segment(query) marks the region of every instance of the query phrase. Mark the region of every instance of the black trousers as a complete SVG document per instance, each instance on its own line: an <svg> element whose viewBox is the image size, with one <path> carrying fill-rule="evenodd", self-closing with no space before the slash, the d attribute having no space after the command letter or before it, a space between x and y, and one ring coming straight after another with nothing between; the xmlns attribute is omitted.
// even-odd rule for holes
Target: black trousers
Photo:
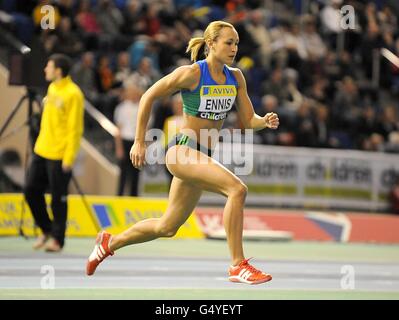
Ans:
<svg viewBox="0 0 399 320"><path fill-rule="evenodd" d="M134 141L128 140L122 140L123 143L124 155L123 159L119 161L120 173L118 192L119 197L124 194L125 185L130 181L130 196L138 196L139 175L140 171L132 165L129 153Z"/></svg>
<svg viewBox="0 0 399 320"><path fill-rule="evenodd" d="M62 160L50 160L33 153L33 157L27 172L26 184L24 188L24 195L34 218L35 222L40 228L43 233L48 234L55 238L62 246L64 245L67 217L67 203L68 187L71 176L71 172L65 173L62 169ZM51 221L46 208L46 204L44 194L48 188L51 195L51 207L54 219Z"/></svg>

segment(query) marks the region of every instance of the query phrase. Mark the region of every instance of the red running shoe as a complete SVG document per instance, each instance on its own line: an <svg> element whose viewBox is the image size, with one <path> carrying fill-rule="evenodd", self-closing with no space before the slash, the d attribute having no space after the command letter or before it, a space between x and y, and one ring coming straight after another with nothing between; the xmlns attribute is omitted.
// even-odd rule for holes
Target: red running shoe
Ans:
<svg viewBox="0 0 399 320"><path fill-rule="evenodd" d="M97 236L95 246L91 254L88 259L86 266L86 274L90 276L91 275L93 275L97 267L103 260L109 256L111 256L115 253L109 249L109 244L112 237L113 236L109 233L105 231L101 231Z"/></svg>
<svg viewBox="0 0 399 320"><path fill-rule="evenodd" d="M230 266L229 271L229 280L233 282L237 282L249 284L258 284L266 282L272 280L272 276L261 271L257 269L248 263L249 259L244 259L239 265L235 266Z"/></svg>

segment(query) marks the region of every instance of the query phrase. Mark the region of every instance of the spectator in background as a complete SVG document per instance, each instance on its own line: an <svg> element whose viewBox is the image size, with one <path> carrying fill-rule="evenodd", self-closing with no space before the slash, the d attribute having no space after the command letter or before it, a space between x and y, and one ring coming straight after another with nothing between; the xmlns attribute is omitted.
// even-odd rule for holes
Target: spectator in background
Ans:
<svg viewBox="0 0 399 320"><path fill-rule="evenodd" d="M159 70L159 56L158 47L156 43L150 38L146 36L142 35L136 39L128 49L130 56L130 65L133 71L138 68L139 64L144 57L150 58L152 65L155 69Z"/></svg>
<svg viewBox="0 0 399 320"><path fill-rule="evenodd" d="M298 110L302 99L310 98L313 103L326 105L329 110L329 118L335 120L329 122L328 129L333 137L339 137L340 145L362 149L362 145L369 150L373 149L380 138L369 139L372 133L381 134L384 139L383 144L387 144L391 132L397 127L389 120L379 119L378 130L371 129L374 125L362 116L364 106L371 105L380 116L380 106L392 104L398 111L395 99L399 93L399 69L385 58L381 57L379 84L377 88L372 81L373 50L384 46L399 56L398 19L398 2L394 0L380 2L353 0L348 1L336 0L315 1L304 16L302 10L293 10L292 1L275 1L272 8L261 1L210 1L209 7L198 1L185 0L181 1L171 0L148 1L132 0L0 0L0 8L10 15L6 19L11 19L11 30L21 38L22 33L27 40L33 34L33 41L37 36L42 38L49 55L55 50L74 55L79 60L94 60L85 55L85 51L92 51L96 56L104 54L110 58L99 82L99 89L93 88L92 61L74 66L72 75L90 101L111 120L119 100L122 83L134 72L137 81L147 88L164 74L169 73L182 64L189 64L185 50L187 42L191 37L202 36L201 28L217 15L232 22L241 35L236 67L240 68L246 77L248 93L256 108L260 108L262 95L276 95L282 120L281 135L286 123L294 130L290 121L299 118L307 123ZM339 8L347 3L354 7L356 15L354 30L347 30L342 34L344 47L342 51L335 49L337 35L342 32L339 23L341 15ZM40 22L44 14L40 12L41 6L50 4L55 7L56 29L41 30ZM156 125L162 128L164 120L171 112L166 98L164 103L156 104ZM252 60L253 65L246 69L239 63ZM310 119L314 124L316 109L311 108ZM119 57L114 69L113 57ZM110 73L114 73L114 79L108 82ZM35 21L37 27L34 34L32 25ZM125 49L130 54L129 60L124 53ZM126 64L126 59L130 64L130 71ZM108 89L104 89L103 84L108 84ZM342 144L345 139L348 143Z"/></svg>
<svg viewBox="0 0 399 320"><path fill-rule="evenodd" d="M43 45L44 50L45 50L47 56L52 55L50 54L54 53L55 47L55 45L58 40L58 39L54 31L50 29L43 29L40 35L40 41Z"/></svg>
<svg viewBox="0 0 399 320"><path fill-rule="evenodd" d="M300 35L300 41L303 46L305 50L299 53L303 52L301 58L304 60L317 61L324 57L327 52L326 46L317 32L316 26L316 22L312 16L305 16L303 19L304 28Z"/></svg>
<svg viewBox="0 0 399 320"><path fill-rule="evenodd" d="M103 33L111 37L117 37L119 34L123 24L124 24L124 19L122 14L118 8L114 5L113 1L109 0L98 0L97 5L94 11L99 25Z"/></svg>
<svg viewBox="0 0 399 320"><path fill-rule="evenodd" d="M69 18L70 21L73 21L74 17L74 8L75 0L57 0L55 4L58 8L61 16Z"/></svg>
<svg viewBox="0 0 399 320"><path fill-rule="evenodd" d="M145 29L146 34L151 37L155 36L160 30L161 26L161 23L158 14L159 7L158 3L154 2L147 2L146 6L144 10L144 21L146 26Z"/></svg>
<svg viewBox="0 0 399 320"><path fill-rule="evenodd" d="M75 22L80 33L83 38L86 45L86 50L93 50L98 48L98 37L101 32L101 29L97 21L96 15L91 11L90 0L82 0L79 7L78 12L75 19Z"/></svg>
<svg viewBox="0 0 399 320"><path fill-rule="evenodd" d="M126 80L127 81L133 81L139 86L145 89L146 90L160 78L160 75L153 66L152 63L151 59L147 57L143 57L140 61L137 70L130 75Z"/></svg>
<svg viewBox="0 0 399 320"><path fill-rule="evenodd" d="M357 124L357 128L356 130L357 134L355 140L355 145L360 149L361 149L363 144L363 140L368 139L368 138L370 134L378 132L378 123L375 110L372 106L368 105L362 109L362 112L358 120Z"/></svg>
<svg viewBox="0 0 399 320"><path fill-rule="evenodd" d="M286 88L285 88L283 80L283 70L278 67L273 70L271 74L270 79L268 79L262 83L262 91L263 93L272 95L276 97L279 103L281 103L284 101Z"/></svg>
<svg viewBox="0 0 399 320"><path fill-rule="evenodd" d="M389 134L394 131L399 131L399 119L397 115L397 111L393 105L388 105L383 108L382 116L380 120L379 118L378 124L378 128L379 126L378 132L383 136L386 141L387 139Z"/></svg>
<svg viewBox="0 0 399 320"><path fill-rule="evenodd" d="M101 112L110 119L112 120L114 108L119 100L115 93L110 93L109 91L113 83L110 80L113 76L106 75L108 71L105 71L105 82L108 86L108 92L99 92L98 86L101 85L100 80L100 76L94 68L95 59L93 52L85 52L82 56L80 61L74 65L71 72L71 76L82 89L87 99ZM109 67L105 62L104 64Z"/></svg>
<svg viewBox="0 0 399 320"><path fill-rule="evenodd" d="M326 94L326 89L328 85L328 81L325 77L316 76L311 87L306 92L308 97L321 103L327 103L328 101Z"/></svg>
<svg viewBox="0 0 399 320"><path fill-rule="evenodd" d="M391 190L390 191L388 197L391 207L392 213L399 214L399 177L396 177L396 178Z"/></svg>
<svg viewBox="0 0 399 320"><path fill-rule="evenodd" d="M261 67L269 68L270 64L272 50L271 45L271 38L267 29L264 23L265 19L265 13L260 9L256 9L258 10L254 10L250 13L250 17L245 25L247 31L251 36L255 42L258 46L256 50L256 55Z"/></svg>
<svg viewBox="0 0 399 320"><path fill-rule="evenodd" d="M165 97L158 102L160 103L155 104L153 114L154 112L153 128L163 130L165 121L168 117L173 116L173 112L171 104L171 98L169 97Z"/></svg>
<svg viewBox="0 0 399 320"><path fill-rule="evenodd" d="M260 114L266 114L269 112L277 112L278 105L278 101L276 97L272 95L268 94L262 97L261 101L261 105L262 111L261 109ZM261 143L263 144L272 145L276 145L278 140L278 133L277 131L267 130L260 130L262 131L257 131L256 133L260 138Z"/></svg>
<svg viewBox="0 0 399 320"><path fill-rule="evenodd" d="M81 28L82 31L89 34L98 34L101 32L101 28L98 23L95 14L91 11L91 7L90 0L81 0L80 3L79 10L76 16L76 22L77 26Z"/></svg>
<svg viewBox="0 0 399 320"><path fill-rule="evenodd" d="M110 0L98 0L97 5L94 10L95 15L98 23L101 29L101 33L99 35L99 45L100 49L109 51L121 48L125 45L124 41L125 37L121 33L124 22L124 18L122 14L119 9L115 6L114 2Z"/></svg>
<svg viewBox="0 0 399 320"><path fill-rule="evenodd" d="M284 86L283 99L283 103L284 107L290 110L296 111L299 107L303 101L303 97L299 90L297 86L298 80L298 72L291 68L286 68L283 73Z"/></svg>
<svg viewBox="0 0 399 320"><path fill-rule="evenodd" d="M399 131L394 131L389 134L387 143L385 145L384 151L390 153L394 153L399 154Z"/></svg>
<svg viewBox="0 0 399 320"><path fill-rule="evenodd" d="M125 9L122 13L124 16L124 24L122 28L123 33L132 36L134 36L145 33L145 28L146 26L144 18L142 15L142 11L143 5L139 0L128 0Z"/></svg>
<svg viewBox="0 0 399 320"><path fill-rule="evenodd" d="M72 67L71 74L72 78L79 86L84 93L85 97L89 100L95 105L98 98L99 98L99 94L96 85L96 81L94 67L94 54L91 52L86 52L81 56L81 60Z"/></svg>
<svg viewBox="0 0 399 320"><path fill-rule="evenodd" d="M190 37L191 37L192 31L197 30L201 28L201 24L199 21L198 16L195 11L195 8L192 6L183 6L185 7L180 7L177 12L175 27L177 27L179 30L184 29L188 30L186 31L184 33L185 37L187 31L190 33Z"/></svg>
<svg viewBox="0 0 399 320"><path fill-rule="evenodd" d="M331 115L334 119L334 127L340 129L344 128L346 129L354 127L356 120L360 114L359 104L360 102L359 96L358 87L355 81L350 77L344 77L343 81L338 84L338 89L334 98L333 106L332 110Z"/></svg>
<svg viewBox="0 0 399 320"><path fill-rule="evenodd" d="M367 139L363 140L363 150L367 151L378 152L383 152L384 150L384 137L380 134L376 133L372 133Z"/></svg>
<svg viewBox="0 0 399 320"><path fill-rule="evenodd" d="M54 44L54 48L56 48L57 52L65 54L73 58L77 56L82 52L84 46L82 42L76 32L72 30L71 25L71 21L69 17L62 17L59 26L56 31L56 40Z"/></svg>
<svg viewBox="0 0 399 320"><path fill-rule="evenodd" d="M314 124L312 120L312 111L313 105L309 99L305 99L300 106L297 113L295 120L294 130L296 139L296 145L298 146L311 147L315 145L315 138L316 136L315 131Z"/></svg>
<svg viewBox="0 0 399 320"><path fill-rule="evenodd" d="M36 224L40 227L42 234L38 238L33 247L35 249L45 248L48 252L60 252L64 245L67 220L67 203L68 187L72 172L72 168L80 146L80 141L83 131L84 97L80 89L71 79L68 74L70 69L71 63L69 58L61 54L56 54L49 57L45 72L46 80L51 82L44 103L39 135L34 146L34 151L27 175L24 191L25 198L30 208ZM53 220L48 216L44 194L48 185L51 193L51 205Z"/></svg>
<svg viewBox="0 0 399 320"><path fill-rule="evenodd" d="M288 66L296 69L300 66L301 59L300 57L305 55L305 50L299 36L299 26L297 22L293 22L284 20L286 21L281 21L281 23L270 30L270 33L272 41L271 47L273 51L273 56L276 61L276 65L282 67Z"/></svg>
<svg viewBox="0 0 399 320"><path fill-rule="evenodd" d="M124 193L125 187L130 184L129 196L138 196L139 176L139 170L132 166L129 155L130 149L134 142L139 102L143 92L134 82L127 82L124 88L123 95L123 101L116 106L114 114L114 122L118 129L118 133L115 137L115 154L119 164L120 172L118 190L117 194L121 197Z"/></svg>
<svg viewBox="0 0 399 320"><path fill-rule="evenodd" d="M329 109L324 105L320 104L316 107L314 120L315 142L315 147L320 148L330 148L335 146L333 140L330 135L329 116Z"/></svg>
<svg viewBox="0 0 399 320"><path fill-rule="evenodd" d="M97 86L99 92L104 93L109 92L112 87L114 83L114 76L113 71L110 65L110 61L108 56L107 55L103 55L99 57L98 66L96 70L96 74Z"/></svg>
<svg viewBox="0 0 399 320"><path fill-rule="evenodd" d="M330 48L336 48L337 39L337 35L341 33L343 30L341 27L341 20L342 16L340 11L342 4L343 0L329 0L327 5L324 7L320 13L320 17L323 27L323 31L327 37L328 43L329 41Z"/></svg>
<svg viewBox="0 0 399 320"><path fill-rule="evenodd" d="M366 77L371 80L372 79L373 65L373 55L374 50L383 47L383 39L381 36L380 29L375 19L371 13L369 13L369 21L366 27L365 33L362 39L361 48L362 65L365 72Z"/></svg>
<svg viewBox="0 0 399 320"><path fill-rule="evenodd" d="M130 62L130 57L128 52L124 51L123 51L118 54L117 59L117 64L115 74L115 81L119 87L123 82L127 80L131 73Z"/></svg>

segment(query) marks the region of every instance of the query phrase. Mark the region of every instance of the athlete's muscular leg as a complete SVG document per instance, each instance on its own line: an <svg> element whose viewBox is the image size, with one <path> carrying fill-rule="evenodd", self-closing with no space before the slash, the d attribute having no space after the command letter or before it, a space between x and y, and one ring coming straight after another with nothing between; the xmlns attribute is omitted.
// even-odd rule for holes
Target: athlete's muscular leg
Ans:
<svg viewBox="0 0 399 320"><path fill-rule="evenodd" d="M238 177L219 163L204 154L184 146L175 146L169 149L166 157L166 161L168 168L173 175L185 181L188 181L202 189L222 194L228 198L223 212L224 225L233 265L235 265L242 261L244 257L242 242L243 222L243 212L244 204L247 192L247 188ZM176 148L184 153L183 159L188 160L182 163L177 156L177 161L173 161L173 155L176 154Z"/></svg>
<svg viewBox="0 0 399 320"><path fill-rule="evenodd" d="M149 241L161 237L173 237L179 228L187 219L195 207L201 195L202 189L189 182L184 181L178 178L174 177L170 189L168 207L165 214L160 218L147 219L139 222L120 234L113 236L110 247L112 251L128 245Z"/></svg>

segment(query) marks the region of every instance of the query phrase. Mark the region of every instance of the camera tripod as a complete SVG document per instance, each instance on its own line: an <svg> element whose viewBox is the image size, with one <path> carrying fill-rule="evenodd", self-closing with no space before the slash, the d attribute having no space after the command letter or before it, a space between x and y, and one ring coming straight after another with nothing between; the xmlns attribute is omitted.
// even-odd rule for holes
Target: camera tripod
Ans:
<svg viewBox="0 0 399 320"><path fill-rule="evenodd" d="M33 147L39 132L39 118L34 116L33 109L34 102L39 106L39 110L42 111L42 106L40 101L37 96L37 94L34 89L27 87L27 92L20 99L7 118L0 130L0 142L20 130L26 125L29 127L29 142L26 147L24 167L24 186L25 184L29 154L33 152ZM21 126L14 129L8 134L2 138L3 134L18 111L26 100L28 100L28 112L27 119ZM83 203L97 231L100 229L98 223L93 214L82 190L73 174L72 173L71 179L76 189L80 195ZM21 213L18 230L20 236L27 238L23 230L24 217L25 213L25 203L24 198L22 198L21 205ZM36 226L33 230L36 236Z"/></svg>

